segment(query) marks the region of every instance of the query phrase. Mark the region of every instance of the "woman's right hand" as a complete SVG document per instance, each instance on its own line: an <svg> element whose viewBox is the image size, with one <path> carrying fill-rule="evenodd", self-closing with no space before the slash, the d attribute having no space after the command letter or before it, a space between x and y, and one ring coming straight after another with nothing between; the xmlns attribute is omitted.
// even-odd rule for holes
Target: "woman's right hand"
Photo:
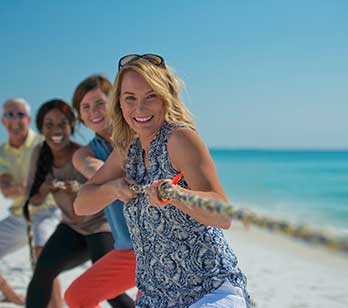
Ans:
<svg viewBox="0 0 348 308"><path fill-rule="evenodd" d="M30 198L30 203L35 206L37 206L41 205L44 201L46 197L49 193L57 191L58 189L54 186L53 181L49 180L46 179L46 181L42 183L37 193Z"/></svg>
<svg viewBox="0 0 348 308"><path fill-rule="evenodd" d="M42 183L39 189L39 193L44 196L50 193L50 192L54 192L58 190L58 188L54 185L53 181L49 180L46 180L46 181Z"/></svg>
<svg viewBox="0 0 348 308"><path fill-rule="evenodd" d="M126 178L127 177L123 177L113 180L112 180L106 183L105 184L111 187L113 192L115 192L115 196L120 200L125 203L128 202L136 197L136 193L129 189L129 185L131 184L135 184L136 183L134 180Z"/></svg>

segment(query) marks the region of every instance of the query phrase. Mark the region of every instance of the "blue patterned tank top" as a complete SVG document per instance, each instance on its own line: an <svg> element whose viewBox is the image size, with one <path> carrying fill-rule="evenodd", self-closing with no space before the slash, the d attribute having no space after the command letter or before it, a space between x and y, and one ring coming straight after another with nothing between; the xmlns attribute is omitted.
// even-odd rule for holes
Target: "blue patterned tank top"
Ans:
<svg viewBox="0 0 348 308"><path fill-rule="evenodd" d="M165 308L170 307L181 308L189 306L210 292L218 288L228 279L232 284L245 290L246 286L246 278L237 266L237 258L225 240L221 229L205 225L200 223L171 204L158 208L150 205L145 196L142 194L124 205L124 212L131 235L136 256L137 270L137 286L142 293L137 302L137 307L146 308ZM171 178L179 172L173 168L169 159L167 147L168 139L172 131L180 126L164 123L160 130L151 142L149 152L149 166L147 172L143 160L143 150L140 142L137 138L130 147L126 164L126 175L141 185L145 185L159 179ZM184 187L189 187L183 178L178 184Z"/></svg>

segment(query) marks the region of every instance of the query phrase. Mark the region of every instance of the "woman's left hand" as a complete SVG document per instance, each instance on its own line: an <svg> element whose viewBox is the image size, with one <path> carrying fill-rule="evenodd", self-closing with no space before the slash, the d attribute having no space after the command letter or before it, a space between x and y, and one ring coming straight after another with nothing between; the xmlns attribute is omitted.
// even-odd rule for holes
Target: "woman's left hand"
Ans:
<svg viewBox="0 0 348 308"><path fill-rule="evenodd" d="M64 183L66 188L66 192L70 193L74 193L78 192L81 186L81 185L78 181L74 180L70 180L72 181L65 181Z"/></svg>
<svg viewBox="0 0 348 308"><path fill-rule="evenodd" d="M162 183L169 182L173 181L169 179L162 179L160 180L155 180L152 184L145 188L145 196L147 199L150 205L162 207L167 204L163 204L163 200L160 199L158 191L159 187Z"/></svg>

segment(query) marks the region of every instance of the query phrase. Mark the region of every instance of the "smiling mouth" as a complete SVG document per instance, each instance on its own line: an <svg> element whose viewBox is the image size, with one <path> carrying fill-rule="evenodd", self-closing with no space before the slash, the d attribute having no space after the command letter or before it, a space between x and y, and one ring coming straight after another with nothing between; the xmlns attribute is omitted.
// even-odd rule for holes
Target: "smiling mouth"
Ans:
<svg viewBox="0 0 348 308"><path fill-rule="evenodd" d="M52 142L58 144L62 142L63 140L63 136L52 136L51 138Z"/></svg>
<svg viewBox="0 0 348 308"><path fill-rule="evenodd" d="M102 122L102 121L105 119L101 117L99 118L91 119L91 121L93 124L97 124Z"/></svg>
<svg viewBox="0 0 348 308"><path fill-rule="evenodd" d="M22 126L20 125L15 124L17 125L12 125L11 128L12 131L18 131L22 130Z"/></svg>
<svg viewBox="0 0 348 308"><path fill-rule="evenodd" d="M133 118L136 122L141 123L146 123L152 120L153 116L148 116L150 117L135 117Z"/></svg>

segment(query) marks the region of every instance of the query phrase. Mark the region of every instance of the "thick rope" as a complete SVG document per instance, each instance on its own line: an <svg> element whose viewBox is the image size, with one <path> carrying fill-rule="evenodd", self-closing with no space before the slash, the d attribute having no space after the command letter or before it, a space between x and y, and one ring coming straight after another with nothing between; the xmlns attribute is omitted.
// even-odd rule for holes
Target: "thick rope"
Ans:
<svg viewBox="0 0 348 308"><path fill-rule="evenodd" d="M338 251L348 252L348 238L322 232L305 225L296 225L283 221L276 220L268 217L258 215L247 209L239 208L235 208L231 205L217 200L205 198L191 193L180 190L170 182L165 182L160 185L158 189L158 194L161 200L166 200L171 199L179 202L190 208L194 207L211 213L214 213L226 216L230 218L239 220L246 225L250 224L270 230L274 232L279 232L312 244L321 245L327 248ZM145 193L146 186L142 186L137 184L132 184L128 187L139 195Z"/></svg>

